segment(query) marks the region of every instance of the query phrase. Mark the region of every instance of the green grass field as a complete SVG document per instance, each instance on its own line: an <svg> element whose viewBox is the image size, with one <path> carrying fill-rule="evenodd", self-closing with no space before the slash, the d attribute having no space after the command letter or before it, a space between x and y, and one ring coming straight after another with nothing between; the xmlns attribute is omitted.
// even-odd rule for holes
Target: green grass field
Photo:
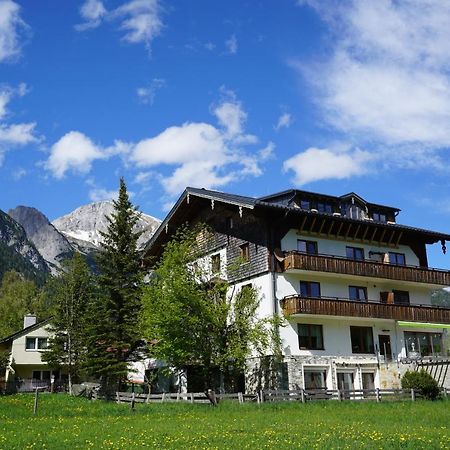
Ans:
<svg viewBox="0 0 450 450"><path fill-rule="evenodd" d="M198 449L292 448L319 449L343 448L354 449L364 448L375 449L385 448L412 449L450 449L450 401L429 402L367 403L326 401L307 404L296 403L256 404L240 404L222 403L216 408L205 405L177 404L164 404L136 405L134 412L128 406L69 397L63 394L41 394L38 414L33 416L33 395L20 395L0 397L0 449L78 449L85 448L106 449L167 448Z"/></svg>

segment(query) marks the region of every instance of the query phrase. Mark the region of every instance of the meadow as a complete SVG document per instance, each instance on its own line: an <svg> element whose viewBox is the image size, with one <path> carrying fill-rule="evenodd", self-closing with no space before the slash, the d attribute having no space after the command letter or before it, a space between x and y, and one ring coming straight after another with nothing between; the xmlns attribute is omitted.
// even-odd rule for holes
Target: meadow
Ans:
<svg viewBox="0 0 450 450"><path fill-rule="evenodd" d="M40 396L38 413L33 415L33 395L21 395L0 397L0 449L136 449L140 448L175 449L288 449L298 448L313 449L381 449L385 448L404 449L450 449L450 401L428 402L424 401L406 402L367 403L326 401L305 404L297 403L236 404L223 402L216 408L208 405L167 403L161 404L138 404L133 411L129 405L102 402L70 397L64 394L44 394Z"/></svg>

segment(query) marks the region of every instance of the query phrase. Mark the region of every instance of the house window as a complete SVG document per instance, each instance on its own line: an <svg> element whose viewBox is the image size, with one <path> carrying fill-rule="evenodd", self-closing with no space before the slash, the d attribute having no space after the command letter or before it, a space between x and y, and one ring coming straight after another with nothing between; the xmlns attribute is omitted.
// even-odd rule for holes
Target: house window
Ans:
<svg viewBox="0 0 450 450"><path fill-rule="evenodd" d="M305 389L309 390L310 389L326 389L326 370L316 370L304 369L304 381Z"/></svg>
<svg viewBox="0 0 450 450"><path fill-rule="evenodd" d="M314 241L300 240L301 239L297 240L297 250L300 252L310 254L317 254L318 252L317 246L317 242Z"/></svg>
<svg viewBox="0 0 450 450"><path fill-rule="evenodd" d="M443 356L442 333L416 332L410 332L404 331L405 343L408 356L414 356L418 354L423 357L428 356Z"/></svg>
<svg viewBox="0 0 450 450"><path fill-rule="evenodd" d="M409 305L410 301L409 292L407 291L393 290L394 302L394 304Z"/></svg>
<svg viewBox="0 0 450 450"><path fill-rule="evenodd" d="M299 348L302 350L324 350L323 339L323 329L322 325L308 324L298 324L298 330Z"/></svg>
<svg viewBox="0 0 450 450"><path fill-rule="evenodd" d="M347 246L346 249L346 257L350 259L357 260L364 260L364 250L363 248Z"/></svg>
<svg viewBox="0 0 450 450"><path fill-rule="evenodd" d="M246 243L240 246L240 257L244 262L248 262L250 260L249 245L250 244Z"/></svg>
<svg viewBox="0 0 450 450"><path fill-rule="evenodd" d="M328 203L318 202L317 204L317 208L318 212L331 214L333 211L332 205Z"/></svg>
<svg viewBox="0 0 450 450"><path fill-rule="evenodd" d="M347 208L346 215L348 218L355 219L361 219L364 217L364 213L362 209L359 207L355 205L349 205Z"/></svg>
<svg viewBox="0 0 450 450"><path fill-rule="evenodd" d="M233 218L230 216L226 218L226 228L229 230L233 229Z"/></svg>
<svg viewBox="0 0 450 450"><path fill-rule="evenodd" d="M310 202L306 200L302 200L301 199L300 204L301 209L308 210L310 210Z"/></svg>
<svg viewBox="0 0 450 450"><path fill-rule="evenodd" d="M48 342L47 338L37 337L26 337L26 350L42 350L47 349Z"/></svg>
<svg viewBox="0 0 450 450"><path fill-rule="evenodd" d="M321 296L320 289L320 283L316 282L305 281L301 281L300 284L300 295L303 297L319 297Z"/></svg>
<svg viewBox="0 0 450 450"><path fill-rule="evenodd" d="M351 341L352 349L352 353L374 353L373 331L371 327L366 327L350 326Z"/></svg>
<svg viewBox="0 0 450 450"><path fill-rule="evenodd" d="M373 220L377 222L387 222L386 215L382 213L374 212L372 215Z"/></svg>
<svg viewBox="0 0 450 450"><path fill-rule="evenodd" d="M402 266L406 265L406 263L405 254L401 253L391 252L389 252L389 263L391 264L398 265L402 265Z"/></svg>
<svg viewBox="0 0 450 450"><path fill-rule="evenodd" d="M220 273L221 269L221 261L220 254L216 254L211 256L211 269L213 274L217 274Z"/></svg>
<svg viewBox="0 0 450 450"><path fill-rule="evenodd" d="M349 286L349 298L350 300L361 301L367 301L367 289L366 287L354 286Z"/></svg>
<svg viewBox="0 0 450 450"><path fill-rule="evenodd" d="M35 380L46 381L50 381L51 372L49 371L44 371L36 370L32 372L32 378Z"/></svg>

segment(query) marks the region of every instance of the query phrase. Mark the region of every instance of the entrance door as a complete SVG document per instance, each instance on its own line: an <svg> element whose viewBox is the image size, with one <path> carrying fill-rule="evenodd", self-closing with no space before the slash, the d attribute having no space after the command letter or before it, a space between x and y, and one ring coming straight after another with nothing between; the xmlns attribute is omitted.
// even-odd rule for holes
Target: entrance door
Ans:
<svg viewBox="0 0 450 450"><path fill-rule="evenodd" d="M380 355L384 356L386 360L391 360L392 358L392 353L391 346L390 335L380 335L378 336L379 342L379 349Z"/></svg>
<svg viewBox="0 0 450 450"><path fill-rule="evenodd" d="M354 374L351 372L338 372L337 375L338 389L346 392L343 392L343 397L346 398L350 398L350 392L347 391L353 391L354 389Z"/></svg>

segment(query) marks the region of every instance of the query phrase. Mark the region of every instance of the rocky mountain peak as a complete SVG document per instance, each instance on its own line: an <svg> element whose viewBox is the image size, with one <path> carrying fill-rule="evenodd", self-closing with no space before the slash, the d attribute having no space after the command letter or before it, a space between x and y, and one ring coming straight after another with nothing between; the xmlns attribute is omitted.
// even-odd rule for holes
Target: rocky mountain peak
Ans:
<svg viewBox="0 0 450 450"><path fill-rule="evenodd" d="M106 217L112 214L114 206L112 201L101 201L79 207L72 212L53 221L53 225L73 244L80 246L80 242L84 242L88 245L95 247L99 247L102 241L102 237L100 233L106 231L108 224ZM148 215L141 213L140 218L136 226L136 230L142 232L138 242L138 246L143 246L151 237L160 223L160 220Z"/></svg>
<svg viewBox="0 0 450 450"><path fill-rule="evenodd" d="M42 256L49 264L53 272L58 272L56 268L60 267L61 262L72 255L73 251L71 246L67 239L51 224L45 215L35 208L26 206L19 206L8 211L8 215L21 225L24 229L28 238L34 245Z"/></svg>

